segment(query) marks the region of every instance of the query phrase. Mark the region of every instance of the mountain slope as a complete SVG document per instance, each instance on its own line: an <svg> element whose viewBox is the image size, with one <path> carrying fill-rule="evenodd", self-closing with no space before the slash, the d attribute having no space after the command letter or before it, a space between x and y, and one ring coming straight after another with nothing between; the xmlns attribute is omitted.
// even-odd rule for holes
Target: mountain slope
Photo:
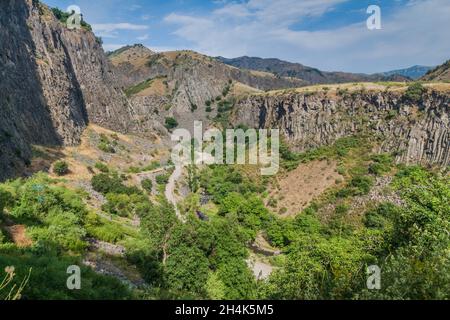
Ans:
<svg viewBox="0 0 450 320"><path fill-rule="evenodd" d="M416 65L412 67L404 69L395 70L382 73L384 74L382 75L389 77L389 76L398 75L416 80L420 78L433 68L434 67Z"/></svg>
<svg viewBox="0 0 450 320"><path fill-rule="evenodd" d="M426 81L450 81L450 60L448 60L448 61L432 70L429 71L425 76L421 78L421 80Z"/></svg>
<svg viewBox="0 0 450 320"><path fill-rule="evenodd" d="M163 123L167 117L174 117L182 128L191 129L195 120L207 122L216 115L216 104L229 98L236 91L244 92L285 88L291 88L305 86L305 82L300 79L277 77L271 73L243 70L221 63L210 57L191 51L178 51L159 53L154 53L140 45L137 45L120 49L110 55L111 62L115 67L115 72L119 76L122 86L132 102L139 118L144 123L154 118Z"/></svg>
<svg viewBox="0 0 450 320"><path fill-rule="evenodd" d="M133 46L127 46L119 49L109 54L108 57L121 77L122 83L125 87L138 83L153 77L161 76L165 76L170 73L174 74L182 70L188 73L195 67L208 67L209 73L217 77L235 80L260 90L271 90L285 88L292 88L306 85L305 81L289 77L278 77L268 72L255 72L248 70L240 70L221 63L210 57L189 50L155 53L142 45L138 44Z"/></svg>
<svg viewBox="0 0 450 320"><path fill-rule="evenodd" d="M280 76L299 78L308 82L311 84L325 84L338 83L359 82L382 81L407 81L408 78L395 74L386 76L381 74L370 75L341 72L326 72L297 63L293 63L276 59L265 59L261 58L244 56L239 58L229 59L221 57L217 57L216 59L224 63L238 68L270 72Z"/></svg>

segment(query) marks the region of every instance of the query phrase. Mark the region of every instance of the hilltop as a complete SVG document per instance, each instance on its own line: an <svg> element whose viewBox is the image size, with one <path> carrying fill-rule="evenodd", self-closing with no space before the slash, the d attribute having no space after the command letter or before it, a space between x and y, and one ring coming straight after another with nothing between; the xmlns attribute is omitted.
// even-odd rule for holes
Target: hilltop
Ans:
<svg viewBox="0 0 450 320"><path fill-rule="evenodd" d="M226 65L210 57L190 50L155 53L141 45L121 48L108 56L125 92L136 108L138 116L145 121L150 117L156 118L159 122L164 123L167 118L175 118L179 126L185 128L191 128L195 119L208 123L219 114L219 109L230 108L233 98L242 94L268 90L300 87L307 83L298 79L283 77L278 77L270 73L244 70Z"/></svg>

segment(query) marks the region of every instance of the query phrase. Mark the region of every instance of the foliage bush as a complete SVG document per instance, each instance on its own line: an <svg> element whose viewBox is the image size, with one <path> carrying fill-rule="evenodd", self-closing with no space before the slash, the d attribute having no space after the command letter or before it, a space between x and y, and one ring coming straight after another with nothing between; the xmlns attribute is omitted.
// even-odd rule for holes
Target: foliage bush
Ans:
<svg viewBox="0 0 450 320"><path fill-rule="evenodd" d="M72 14L72 13L65 12L61 10L58 8L53 8L51 9L54 15L58 20L64 24L66 24L68 19ZM82 19L81 22L81 27L86 30L88 31L92 31L92 26L84 21L84 19Z"/></svg>
<svg viewBox="0 0 450 320"><path fill-rule="evenodd" d="M69 166L67 162L63 161L58 161L54 164L53 168L53 172L59 176L63 176L69 173Z"/></svg>
<svg viewBox="0 0 450 320"><path fill-rule="evenodd" d="M170 176L169 174L162 174L157 176L156 175L156 180L157 184L162 185L164 185L168 183Z"/></svg>
<svg viewBox="0 0 450 320"><path fill-rule="evenodd" d="M385 173L386 173L390 172L393 166L393 161L394 163L392 156L385 154L381 154L383 155L376 155L372 157L372 159L373 163L369 166L369 173L379 176Z"/></svg>
<svg viewBox="0 0 450 320"><path fill-rule="evenodd" d="M415 103L419 102L422 98L422 95L428 90L419 82L414 82L408 86L408 88L404 95L404 98L411 102L415 102Z"/></svg>
<svg viewBox="0 0 450 320"><path fill-rule="evenodd" d="M342 189L337 192L337 196L341 198L345 198L353 196L358 196L367 195L370 191L374 183L374 181L372 177L368 176L357 176L351 179L351 180L346 187Z"/></svg>
<svg viewBox="0 0 450 320"><path fill-rule="evenodd" d="M97 162L95 165L95 168L99 170L100 172L105 173L109 173L109 169L107 165L101 162Z"/></svg>
<svg viewBox="0 0 450 320"><path fill-rule="evenodd" d="M96 239L110 243L116 243L124 239L128 235L133 235L125 227L118 223L104 219L94 213L88 213L86 220L86 229L89 235L90 236Z"/></svg>
<svg viewBox="0 0 450 320"><path fill-rule="evenodd" d="M116 193L109 193L105 196L107 201L102 207L103 210L111 214L120 216L125 217L129 217L131 218L139 212L148 204L148 200L146 196L134 193L130 194Z"/></svg>
<svg viewBox="0 0 450 320"><path fill-rule="evenodd" d="M114 147L106 135L102 134L100 136L100 141L97 147L98 147L98 149L106 153L115 153L116 151Z"/></svg>
<svg viewBox="0 0 450 320"><path fill-rule="evenodd" d="M165 127L169 130L176 128L178 125L178 123L176 119L172 117L167 117L165 120Z"/></svg>
<svg viewBox="0 0 450 320"><path fill-rule="evenodd" d="M91 183L94 190L103 194L106 195L109 193L124 194L130 195L133 194L141 194L140 190L136 187L130 187L126 186L122 183L122 179L119 177L117 173L107 174L109 173L101 173L92 177Z"/></svg>
<svg viewBox="0 0 450 320"><path fill-rule="evenodd" d="M152 180L148 179L144 179L141 183L142 188L148 192L151 193L153 189L153 184Z"/></svg>
<svg viewBox="0 0 450 320"><path fill-rule="evenodd" d="M17 275L17 279L25 279L31 267L31 275L28 283L22 293L22 299L29 300L102 300L107 299L116 300L129 299L133 298L132 294L128 288L115 278L97 274L92 269L83 266L81 258L67 255L57 255L49 248L42 248L31 250L23 250L15 249L0 249L0 265L5 266L15 266L15 271ZM67 268L72 265L77 265L81 267L82 281L82 290L68 290L65 285L68 276ZM5 298L0 295L0 299Z"/></svg>
<svg viewBox="0 0 450 320"><path fill-rule="evenodd" d="M357 297L363 299L448 299L450 291L449 277L450 265L450 258L447 253L450 245L450 212L448 204L450 199L450 178L432 173L420 167L404 167L397 175L394 181L394 186L407 204L399 209L391 205L383 205L365 219L369 226L385 230L385 244L386 250L381 253L384 286L380 290L363 290Z"/></svg>

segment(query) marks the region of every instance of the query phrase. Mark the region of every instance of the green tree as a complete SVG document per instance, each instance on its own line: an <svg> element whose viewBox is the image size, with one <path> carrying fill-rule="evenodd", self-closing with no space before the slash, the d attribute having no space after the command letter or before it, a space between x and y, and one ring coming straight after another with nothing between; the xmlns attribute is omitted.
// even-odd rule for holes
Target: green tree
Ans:
<svg viewBox="0 0 450 320"><path fill-rule="evenodd" d="M202 296L206 295L206 283L208 279L209 271L209 265L208 260L199 248L183 245L180 246L174 247L170 250L170 254L166 262L165 269L165 281L169 288L198 294Z"/></svg>

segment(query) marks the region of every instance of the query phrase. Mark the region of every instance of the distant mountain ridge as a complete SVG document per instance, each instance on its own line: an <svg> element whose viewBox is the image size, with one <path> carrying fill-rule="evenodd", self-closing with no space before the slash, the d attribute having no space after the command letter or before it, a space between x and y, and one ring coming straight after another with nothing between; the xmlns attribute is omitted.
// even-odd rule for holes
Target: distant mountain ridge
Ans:
<svg viewBox="0 0 450 320"><path fill-rule="evenodd" d="M386 76L399 75L410 78L414 80L416 80L422 77L435 67L427 66L416 65L409 68L401 69L385 72L382 74Z"/></svg>
<svg viewBox="0 0 450 320"><path fill-rule="evenodd" d="M392 81L410 81L410 77L395 73L387 75L381 73L371 75L355 73L341 72L327 72L319 70L319 69L306 66L299 63L294 63L272 58L267 59L263 58L245 56L231 59L220 57L216 57L216 59L223 63L239 68L259 71L270 72L282 77L287 77L298 78L308 82L311 84L325 84L338 83L361 82Z"/></svg>

